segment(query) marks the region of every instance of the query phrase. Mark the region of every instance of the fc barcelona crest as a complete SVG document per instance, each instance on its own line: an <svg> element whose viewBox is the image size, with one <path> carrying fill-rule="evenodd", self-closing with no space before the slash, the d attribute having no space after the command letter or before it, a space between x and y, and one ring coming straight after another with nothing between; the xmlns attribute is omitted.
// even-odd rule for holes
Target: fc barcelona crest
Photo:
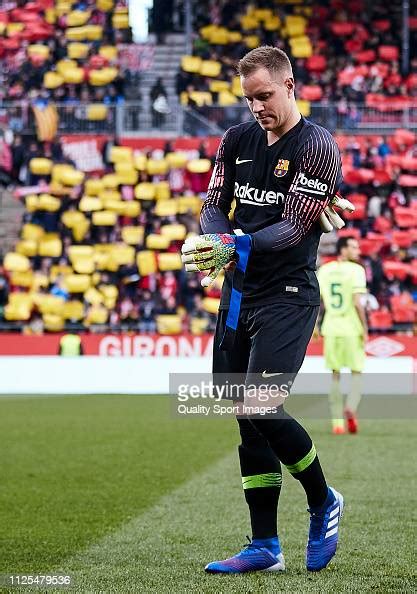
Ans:
<svg viewBox="0 0 417 594"><path fill-rule="evenodd" d="M278 177L283 177L287 172L289 168L289 160L281 159L279 159L276 166L274 170L274 175Z"/></svg>

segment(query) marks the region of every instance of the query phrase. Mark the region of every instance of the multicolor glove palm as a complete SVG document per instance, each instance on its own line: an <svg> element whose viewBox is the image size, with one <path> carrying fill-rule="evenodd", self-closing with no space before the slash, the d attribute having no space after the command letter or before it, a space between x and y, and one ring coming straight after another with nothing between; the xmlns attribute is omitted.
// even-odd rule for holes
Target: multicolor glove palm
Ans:
<svg viewBox="0 0 417 594"><path fill-rule="evenodd" d="M202 279L201 284L203 287L207 287L213 282L220 272L222 268L235 259L235 236L230 234L205 234L187 239L182 247L182 261L185 265L186 272L203 272L207 275Z"/></svg>
<svg viewBox="0 0 417 594"><path fill-rule="evenodd" d="M348 200L342 197L338 193L331 199L330 203L324 210L321 214L319 220L322 230L327 233L333 230L333 227L340 229L344 227L345 223L340 216L336 212L333 207L335 207L352 212L355 210L355 206Z"/></svg>

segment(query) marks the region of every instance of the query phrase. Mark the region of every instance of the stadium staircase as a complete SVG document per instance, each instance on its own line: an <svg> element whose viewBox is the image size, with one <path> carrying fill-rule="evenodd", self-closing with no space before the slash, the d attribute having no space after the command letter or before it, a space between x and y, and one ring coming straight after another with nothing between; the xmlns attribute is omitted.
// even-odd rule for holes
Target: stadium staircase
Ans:
<svg viewBox="0 0 417 594"><path fill-rule="evenodd" d="M7 252L13 250L18 240L22 220L23 208L21 202L14 198L12 194L7 190L1 187L0 192L0 252L2 256Z"/></svg>
<svg viewBox="0 0 417 594"><path fill-rule="evenodd" d="M164 45L157 45L155 49L154 62L152 70L148 70L141 73L141 92L143 104L143 110L141 114L141 124L139 134L143 131L144 136L148 135L151 128L153 136L172 136L172 133L178 133L182 126L182 110L180 106L176 92L175 78L180 66L181 58L186 52L186 44L184 34L168 34ZM172 112L166 116L166 120L160 130L152 129L151 102L149 96L150 91L158 78L161 78L168 95L168 102Z"/></svg>

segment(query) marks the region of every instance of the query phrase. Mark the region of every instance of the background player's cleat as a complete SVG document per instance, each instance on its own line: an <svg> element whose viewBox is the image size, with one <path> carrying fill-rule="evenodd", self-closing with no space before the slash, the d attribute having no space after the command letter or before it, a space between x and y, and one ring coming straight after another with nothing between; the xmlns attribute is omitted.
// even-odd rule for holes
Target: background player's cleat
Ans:
<svg viewBox="0 0 417 594"><path fill-rule="evenodd" d="M351 411L347 409L346 408L345 413L345 414L347 426L349 433L350 433L354 434L358 432L358 421L356 415Z"/></svg>
<svg viewBox="0 0 417 594"><path fill-rule="evenodd" d="M330 486L328 498L332 500L326 505L323 511L317 512L309 510L311 515L309 537L306 552L306 566L308 571L319 571L327 566L331 559L335 555L338 541L338 535L339 525L343 512L344 503L343 496Z"/></svg>
<svg viewBox="0 0 417 594"><path fill-rule="evenodd" d="M333 426L332 433L335 435L340 435L345 434L345 428L342 426L339 425L334 427Z"/></svg>
<svg viewBox="0 0 417 594"><path fill-rule="evenodd" d="M250 541L240 552L231 558L220 561L211 562L205 568L206 573L226 573L230 574L243 573L255 571L270 571L272 572L285 570L285 564L284 557L280 549L278 554L274 555L270 550L264 547L259 547Z"/></svg>

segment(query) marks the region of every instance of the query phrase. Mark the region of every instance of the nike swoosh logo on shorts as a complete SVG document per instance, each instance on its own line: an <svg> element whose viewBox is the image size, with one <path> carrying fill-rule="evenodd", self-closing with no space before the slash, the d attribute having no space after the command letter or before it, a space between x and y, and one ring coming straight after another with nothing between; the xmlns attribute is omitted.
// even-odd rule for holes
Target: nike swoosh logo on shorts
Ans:
<svg viewBox="0 0 417 594"><path fill-rule="evenodd" d="M267 373L266 370L263 372L262 373L262 377L264 378L268 378L279 375L282 375L283 372L271 373Z"/></svg>
<svg viewBox="0 0 417 594"><path fill-rule="evenodd" d="M250 159L245 159L241 160L238 158L240 157L236 158L236 165L242 164L244 163L251 162L254 160Z"/></svg>

